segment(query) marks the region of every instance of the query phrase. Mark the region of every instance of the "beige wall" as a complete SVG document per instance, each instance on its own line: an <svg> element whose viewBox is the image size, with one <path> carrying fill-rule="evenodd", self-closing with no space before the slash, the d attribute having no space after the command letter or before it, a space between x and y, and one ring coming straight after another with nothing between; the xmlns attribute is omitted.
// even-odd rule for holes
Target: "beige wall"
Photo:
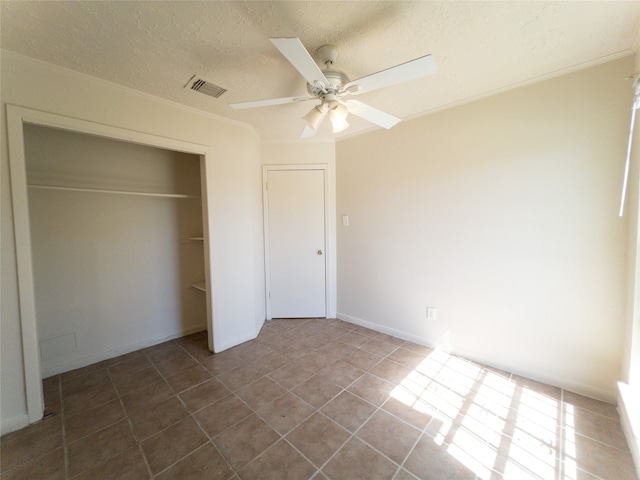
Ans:
<svg viewBox="0 0 640 480"><path fill-rule="evenodd" d="M264 303L252 301L264 295L264 272L262 252L262 237L259 140L251 128L204 114L65 70L3 51L1 57L2 138L1 163L1 255L2 269L1 286L1 425L3 433L27 423L24 374L20 332L16 264L7 144L6 107L7 103L125 129L207 146L215 161L206 179L212 207L209 212L210 229L214 234L211 239L211 264L216 323L221 327L217 341L225 348L254 336L264 321Z"/></svg>
<svg viewBox="0 0 640 480"><path fill-rule="evenodd" d="M621 368L621 348L625 331L626 230L628 218L620 219L617 214L628 128L631 93L626 77L633 73L633 59L629 57L401 124L388 132L376 132L337 143L337 216L349 215L350 227L338 226L338 317L432 345L439 345L486 363L593 396L613 400ZM437 307L437 321L426 321L426 306Z"/></svg>

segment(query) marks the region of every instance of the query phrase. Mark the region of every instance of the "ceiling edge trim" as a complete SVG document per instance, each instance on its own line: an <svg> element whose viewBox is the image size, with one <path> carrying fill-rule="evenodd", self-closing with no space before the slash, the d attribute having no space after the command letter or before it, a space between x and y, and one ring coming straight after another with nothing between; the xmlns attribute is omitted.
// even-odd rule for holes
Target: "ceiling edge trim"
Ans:
<svg viewBox="0 0 640 480"><path fill-rule="evenodd" d="M522 87L531 85L572 73L633 55L640 55L640 52L636 53L631 49L627 49L622 51L569 67L511 84L492 90L485 92L454 102L434 108L418 114L403 118L400 123L418 119L437 113L477 101ZM346 134L337 139L336 142L346 140L370 133L381 128L373 126L350 135Z"/></svg>
<svg viewBox="0 0 640 480"><path fill-rule="evenodd" d="M633 50L628 49L569 67L567 67L556 71L541 75L485 92L454 102L434 108L416 115L404 118L402 121L414 120L420 118L436 113L480 100L486 98L513 90L519 88L539 83L548 80L570 74L575 72L620 59L634 54Z"/></svg>
<svg viewBox="0 0 640 480"><path fill-rule="evenodd" d="M6 55L14 57L18 59L23 59L40 65L44 67L80 77L92 81L100 83L108 87L132 94L177 108L212 119L232 125L246 128L254 131L257 131L253 125L236 120L231 119L173 101L144 92L81 72L57 65L46 61L8 50L0 48L0 58Z"/></svg>
<svg viewBox="0 0 640 480"><path fill-rule="evenodd" d="M273 139L267 140L263 140L261 144L268 145L299 144L335 144L337 139L331 138L323 138L321 139L298 139L290 140L292 139L281 140Z"/></svg>

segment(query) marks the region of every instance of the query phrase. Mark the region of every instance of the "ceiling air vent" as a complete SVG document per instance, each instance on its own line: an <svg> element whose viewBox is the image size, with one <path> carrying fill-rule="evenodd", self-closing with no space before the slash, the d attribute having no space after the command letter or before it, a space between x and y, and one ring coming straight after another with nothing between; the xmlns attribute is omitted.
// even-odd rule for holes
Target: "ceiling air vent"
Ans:
<svg viewBox="0 0 640 480"><path fill-rule="evenodd" d="M218 98L227 91L227 90L208 81L202 78L197 75L193 75L187 83L185 87L212 97Z"/></svg>

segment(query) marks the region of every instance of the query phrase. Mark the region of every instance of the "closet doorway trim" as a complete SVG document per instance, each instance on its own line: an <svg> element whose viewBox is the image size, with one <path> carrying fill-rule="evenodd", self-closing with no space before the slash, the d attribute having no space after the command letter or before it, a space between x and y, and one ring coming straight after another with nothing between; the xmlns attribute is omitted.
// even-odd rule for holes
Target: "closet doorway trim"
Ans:
<svg viewBox="0 0 640 480"><path fill-rule="evenodd" d="M202 160L201 166L203 175L213 160L211 148L207 146L93 122L13 105L7 103L7 119L10 178L15 238L18 297L18 308L20 316L27 415L29 424L41 420L44 412L44 404L38 346L32 255L25 155L24 124L29 124L60 129L122 141L186 153L200 155ZM216 332L210 292L207 296L207 326L209 330L209 347L212 351ZM203 228L208 232L209 224L208 219L206 182L202 181ZM205 245L205 269L206 283L211 287L211 283L208 254L209 245Z"/></svg>

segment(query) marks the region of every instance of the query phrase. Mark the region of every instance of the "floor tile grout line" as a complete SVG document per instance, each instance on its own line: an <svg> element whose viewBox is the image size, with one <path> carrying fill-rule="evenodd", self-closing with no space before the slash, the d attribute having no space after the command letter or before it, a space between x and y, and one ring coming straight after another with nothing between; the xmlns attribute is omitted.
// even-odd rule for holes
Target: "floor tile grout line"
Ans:
<svg viewBox="0 0 640 480"><path fill-rule="evenodd" d="M561 411L561 422L560 426L561 432L562 460L564 463L564 452L565 418L566 413L564 395L565 397L565 389L561 388L561 395L560 405ZM626 453L626 451L606 442L604 442L600 439L582 433L574 432L574 435L580 435L580 436L591 440L600 444L616 450L620 452ZM597 412L574 405L573 407L587 412L591 415L595 415L615 421L619 424L619 421L607 415L601 414Z"/></svg>
<svg viewBox="0 0 640 480"><path fill-rule="evenodd" d="M108 425L103 426L103 427L70 442L64 441L65 449L68 450L69 445L80 441L92 435L96 434L105 430L113 426L126 420L130 426L132 435L134 435L135 446L139 443L135 437L135 431L131 428L131 424L125 412L125 417L115 421ZM124 452L125 450L118 452L112 456L104 459L95 465L86 470L77 473L73 478L78 476L83 473L101 465ZM105 405L103 404L98 406ZM132 448L132 446L128 448Z"/></svg>
<svg viewBox="0 0 640 480"><path fill-rule="evenodd" d="M427 432L427 430L434 417L427 423L418 436L412 447L405 456L403 460L399 465L394 476L398 474L398 472L404 468L404 465L421 439L424 435L431 436ZM384 404L386 404L389 399L388 397L378 408L367 420L367 421L360 426L352 435L357 436L357 434L376 413L381 409L385 411L385 413L390 413L382 408ZM390 459L394 464L398 463L394 461L375 448L373 445L371 445L365 440L358 436L357 438L372 448L377 452L381 454L386 458ZM402 347L400 344L394 351L389 353L385 358L389 358L395 351ZM436 379L426 375L424 376L429 379L429 383L436 381ZM466 397L473 390L469 388L469 391L463 396ZM447 385L442 385L447 389L451 390L451 388ZM442 368L441 368L436 374L441 372ZM391 382L397 386L397 382ZM440 410L436 408L436 413L440 411ZM428 357L424 356L425 360ZM446 365L442 365L443 368ZM398 419L402 421L404 419ZM396 417L391 413L392 416ZM407 366L410 368L412 366ZM416 425L411 425L414 427ZM419 429L416 430L420 431ZM422 355L424 354L419 354ZM363 397L358 397L361 398ZM365 400L367 399L362 399ZM440 412L443 413L445 412Z"/></svg>
<svg viewBox="0 0 640 480"><path fill-rule="evenodd" d="M139 451L143 459L143 460L151 479L153 477L152 470L147 457L142 446L142 441L137 433L132 420L124 405L122 397L118 393L118 399L120 403L122 409L128 422L130 429L135 441L134 445Z"/></svg>
<svg viewBox="0 0 640 480"><path fill-rule="evenodd" d="M622 453L628 453L628 451L626 450L621 449L609 443L604 442L601 440L588 435L583 434L576 432L575 431L575 435L588 439L599 444L600 445L605 446L612 449Z"/></svg>
<svg viewBox="0 0 640 480"><path fill-rule="evenodd" d="M583 469L579 467L576 467L577 470L581 472L583 472L592 477L593 477L594 480L612 480L600 476L588 471Z"/></svg>
<svg viewBox="0 0 640 480"><path fill-rule="evenodd" d="M280 434L280 438L270 445L240 468L240 470L245 467L257 460L261 457L279 441L284 441L305 459L316 470L310 478L317 475L321 470L321 469L317 467L315 463L313 462L302 452L284 435ZM293 429L286 433L290 433Z"/></svg>
<svg viewBox="0 0 640 480"><path fill-rule="evenodd" d="M123 399L122 397L134 391L121 394L115 386L114 378L111 371L106 367L109 378L113 388L116 393L116 397L123 412L134 440L134 445L127 448L138 448L141 454L148 472L151 476L152 472L149 464L143 449L141 447L141 441L133 425L133 422L124 405ZM104 464L108 461L123 453L125 450L119 452L111 457L103 460L86 471L85 472ZM121 419L90 434L91 435L97 433L105 429L122 421ZM153 362L143 353L142 355L153 365Z"/></svg>
<svg viewBox="0 0 640 480"><path fill-rule="evenodd" d="M317 469L314 476L321 472L321 468L317 468L315 464L301 452L291 442L286 436L307 420L312 417L315 413L319 413L329 420L335 423L335 421L329 418L322 412L311 405L295 394L292 390L296 388L320 372L322 368L308 378L296 384L291 388L287 388L272 378L268 376L270 372L244 386L239 388L236 392L243 388L256 382L262 378L267 377L279 384L281 387L285 388L285 393L284 393L261 407L261 408L274 402L278 399L282 397L287 393L289 393L300 399L304 404L309 406L313 409L312 413L300 421L293 427L283 434L274 429L275 432L280 436L280 440L284 440L307 460L313 466ZM240 399L251 411L273 429L273 426L252 407L236 394L236 397ZM323 406L330 402L346 390L345 389L365 374L362 374L350 384L339 392L330 400L327 401ZM245 466L256 460L277 442L277 441L248 462ZM221 432L216 436L220 435L232 428L247 417L244 418L232 426L228 427L225 431ZM351 435L345 442L346 444L353 435L353 434L340 425L336 424L341 428ZM283 368L288 365L295 362L293 359L292 361L280 368ZM343 444L334 453L334 455L342 448ZM244 364L247 364L246 360ZM213 439L211 439L212 443Z"/></svg>
<svg viewBox="0 0 640 480"><path fill-rule="evenodd" d="M257 459L279 441L282 440L286 441L301 454L295 446L291 445L291 443L285 438L286 434L282 434L274 428L252 407L243 399L236 394L235 392L231 392L234 396L247 406L251 411L252 413L244 417L237 422L218 433L213 437L208 434L200 424L199 425L209 439L209 440L230 465L231 465L229 461L223 453L219 451L213 439L218 437L231 429L236 426L240 423L248 418L251 414L255 415L263 421L278 435L279 435L279 439L272 443L268 447L255 457L250 460L240 468L243 468L251 463ZM285 391L282 395L280 395L270 402L264 405L266 406L281 397L285 395L289 391ZM260 379L257 379L244 386L247 386L258 381ZM287 432L287 434L298 426L294 427ZM261 379L267 376L266 374L259 378ZM304 421L312 415L313 413L303 420ZM309 463L315 467L312 461ZM309 461L304 454L303 457ZM245 387L242 387L235 391L237 391ZM301 423L303 422L299 422L298 425Z"/></svg>
<svg viewBox="0 0 640 480"><path fill-rule="evenodd" d="M454 390L448 385L442 383L436 377L441 374L446 364L442 364L442 368L435 373L433 377L428 377L430 382L435 382L447 389L453 392L464 399L461 406L456 408L456 418L452 418L445 412L438 408L435 409L436 413L440 413L446 418L450 418L452 427L454 427L458 418L462 415L463 419L468 413L468 405L465 410L465 405L474 404L474 400L479 394L476 384L481 381L480 377L486 378L486 370L480 366L480 371L474 378L470 378L473 382L473 386L467 388L460 384L458 385L467 389L466 393L462 394ZM487 439L482 438L476 433L465 428L461 424L456 427L456 432L461 429L471 435L482 443L487 447L494 448ZM447 442L443 439L442 445L452 445L452 442ZM506 436L501 432L494 431L502 438ZM495 462L490 471L495 471ZM431 436L425 430L426 435ZM496 448L496 455L499 448ZM477 473L476 478L480 475ZM467 413L460 413L464 411Z"/></svg>
<svg viewBox="0 0 640 480"><path fill-rule="evenodd" d="M164 376L156 367L156 369L173 394L183 406L188 415L200 429L208 439L208 442L202 443L204 444L175 461L172 465L168 466L167 469L170 468L181 461L192 453L205 445L209 442L213 444L213 443L197 420L194 414L190 412L186 405L177 392L169 385ZM146 440L162 432L184 420L185 416L168 426L143 439L139 439L134 427L133 426L133 420L130 419L130 426L136 438L138 447L143 457L148 470L152 479L163 472L158 472L154 474L149 463L142 444ZM147 358L155 368L156 365L147 355ZM155 403L154 406L166 400L166 398ZM125 413L129 419L129 415L125 408ZM214 448L218 449L214 444ZM183 347L178 344L181 348Z"/></svg>
<svg viewBox="0 0 640 480"><path fill-rule="evenodd" d="M172 468L184 460L188 457L200 450L204 448L209 444L210 444L221 454L210 438L206 441L175 461L171 464L163 469L154 474L149 470L152 479L156 478ZM233 471L233 467L229 464L230 467ZM139 449L142 450L142 448Z"/></svg>
<svg viewBox="0 0 640 480"><path fill-rule="evenodd" d="M329 417L318 409L318 412L345 430L350 435L340 447L336 449L332 455L323 463L319 470L322 472L326 465L328 465L331 461L342 449L350 441L355 437L357 440L361 441L373 449L377 453L382 455L393 463L396 464L396 463L374 447L356 435L359 430L380 410L386 401L379 406L376 406L367 400L354 394L347 389L357 382L361 378L369 372L365 371L364 373L356 378L332 399L332 400L344 392L347 392L377 408L372 414L368 416L366 420L355 430L352 432L347 429ZM398 468L394 474L394 477L396 475L401 466L398 466ZM327 405L330 401L325 403L323 407ZM383 357L378 363L382 361L385 357Z"/></svg>
<svg viewBox="0 0 640 480"><path fill-rule="evenodd" d="M559 454L559 463L560 475L564 476L565 460L565 415L564 392L564 388L560 388L559 415L559 444L558 448Z"/></svg>
<svg viewBox="0 0 640 480"><path fill-rule="evenodd" d="M227 463L235 474L237 474L236 470L223 453L218 447L215 443L213 439L219 435L225 432L245 419L250 415L246 416L228 428L220 432L216 436L211 436L207 431L201 424L199 420L196 416L195 412L190 414L191 418L193 419L196 424L208 439L208 444L209 442ZM231 395L235 395L231 391L230 395L223 397L226 398Z"/></svg>
<svg viewBox="0 0 640 480"><path fill-rule="evenodd" d="M495 433L499 434L502 439L508 439L508 441L513 442L515 438L514 434L504 430L495 431ZM512 399L510 406L506 407L509 413L517 415L518 408L512 407L514 397L511 397ZM559 450L557 450L557 455L554 455L554 462L559 468L561 464L561 456ZM558 418L555 423L555 428L556 432L555 434L557 440L558 438L557 428L561 427L560 419ZM558 408L561 408L562 404L561 400L562 398L562 392L560 389L560 400L558 400ZM509 373L508 380L513 383L513 373ZM481 365L479 366L485 371L490 372L491 370ZM500 473L500 471L495 469L495 462L491 471ZM496 455L498 454L500 447L495 447ZM484 443L493 448L491 444L486 441ZM508 415L503 419L506 423L508 419ZM561 473L559 472L554 469L555 473ZM515 423L512 429L516 428ZM559 443L561 443L561 439L559 439ZM521 404L520 400L517 403ZM561 447L558 444L558 449Z"/></svg>
<svg viewBox="0 0 640 480"><path fill-rule="evenodd" d="M393 460L392 459L362 438L356 435L378 411L382 410L384 403L374 411L357 429L352 432L336 422L325 414L325 413L318 410L319 413L329 420L336 424L346 432L350 435L349 436L322 465L319 470L322 472L324 468L344 447L350 441L354 438L359 441L360 441L385 458L397 466L394 476L395 477L399 471L403 468L402 465ZM411 452L421 437L423 432L416 428L420 433L417 438L415 443L411 450ZM393 416L389 411L384 413L388 413ZM408 424L410 426L416 427L415 426Z"/></svg>
<svg viewBox="0 0 640 480"><path fill-rule="evenodd" d="M427 422L427 425L421 430L416 428L420 433L417 438L412 447L406 455L402 462L399 464L385 455L384 453L380 452L377 448L370 444L365 440L357 435L360 430L375 416L375 414L382 410L384 413L388 413L399 420L403 420L398 418L390 412L388 412L382 408L386 402L390 399L388 398L379 405L373 413L368 417L366 421L361 424L353 433L352 436L363 442L371 448L378 453L382 455L389 460L394 464L398 466L394 474L394 478L403 467L404 463L415 447L426 430L428 425L431 421ZM391 352L386 358L394 352ZM409 425L415 428L415 425ZM392 383L397 386L396 382Z"/></svg>
<svg viewBox="0 0 640 480"><path fill-rule="evenodd" d="M70 461L67 441L66 440L66 434L65 419L63 415L64 410L63 406L63 402L62 381L60 376L59 379L59 383L58 387L59 391L60 409L60 416L62 441L64 460L64 466L65 478L68 479L70 478Z"/></svg>
<svg viewBox="0 0 640 480"><path fill-rule="evenodd" d="M154 475L143 447L142 448L142 443L156 434L182 421L182 419L179 420L159 431L154 433L155 434L141 439L134 426L134 422L129 413L124 406L124 403L122 397L129 394L134 393L138 389L122 394L116 389L116 392L120 401L135 441L135 446L137 447L141 454L150 477L153 479ZM145 357L156 370L160 377L167 385L173 393L173 389L169 386L164 375L159 370L156 363L145 353L142 353ZM152 405L154 406L165 400L165 398ZM145 387L143 385L140 389ZM174 395L177 396L174 391ZM178 399L180 401L179 396Z"/></svg>
<svg viewBox="0 0 640 480"><path fill-rule="evenodd" d="M230 390L230 394L223 398L227 398L228 396L233 395L250 409L252 413L262 420L280 436L280 439L285 439L286 434L290 433L294 429L301 423L313 415L313 413L300 422L285 434L282 434L273 428L258 412L259 409L255 409L244 400L244 399L237 395L238 391L255 383L265 378L268 378L276 383L286 391L269 402L259 408L261 408L272 403L283 396L287 393L291 393L298 398L290 389L288 389L278 382L269 376L269 374L278 369L283 368L294 362L291 359L288 363L269 372L261 372L262 376L240 387L234 391L230 389L229 385L225 385L222 380L218 380ZM213 444L213 438L218 437L244 420L251 415L247 415L229 427L215 435L215 437L209 437ZM249 365L250 367L252 363L260 358L255 358L248 360L240 359L244 362L244 366ZM309 379L305 379L294 386L293 388L295 388ZM304 403L314 409L315 414L315 408L302 399L300 398ZM264 345L264 347L270 349L269 353L273 352L277 352ZM258 456L248 462L249 464L258 457ZM207 407L203 407L200 411ZM210 403L206 406L212 405ZM217 403L216 401L211 403ZM222 399L217 400L221 401Z"/></svg>
<svg viewBox="0 0 640 480"><path fill-rule="evenodd" d="M352 384L360 379L364 375L368 373L375 376L378 378L382 378L381 377L377 377L375 374L371 374L369 370L386 358L388 358L392 353L396 351L400 348L407 348L407 342L404 342L404 343L396 345L395 346L393 350L385 356L383 357L374 364L367 369L360 369L366 372L362 374L357 378L349 385L341 390L336 396L340 395L342 392L347 391L347 390ZM565 403L564 393L565 393L563 389L561 389L561 393L560 404L561 408L560 419L560 444L558 448L559 453L560 452L564 452L564 442L563 440L565 432L564 423L564 401ZM189 351L185 348L184 344L186 344L186 342L179 342L175 339L171 341L171 342L177 345L184 351L189 355L199 364L200 364L199 360ZM367 418L367 419L355 432L351 434L350 439L354 436L356 436L356 432L360 431L360 430L371 418L374 415L381 409L386 402L386 400ZM597 438L590 437L587 435L577 434L583 436L585 436L584 437L607 446L613 449L620 450L616 447ZM603 414L596 412L589 408L583 408L580 406L578 406L576 404L576 408L579 408L588 412L589 414L594 415L602 416L608 418L612 418L611 416ZM368 343L369 343L378 336L380 336L380 334L376 334L378 335L372 337L366 342L358 346L353 345L349 345L347 346L353 347L353 351L362 350L363 350L362 347ZM110 366L105 363L102 367L98 368L85 373L87 374L84 375L88 375L94 372L99 370L102 368L106 368L109 373L110 379L111 377L109 369ZM62 398L62 383L63 383L61 374L58 376L59 394ZM181 392L176 392L169 384L168 386L171 391L173 396L177 396L184 406L184 403L180 397L179 396ZM242 359L243 363L243 364L248 365L252 362L258 360L259 356L256 357L252 357L248 360ZM280 438L287 440L285 437L292 430L294 429L306 420L307 419L304 419L300 422L284 435L280 434ZM304 402L304 399L301 398L296 395L292 390L297 387L297 385L295 386L287 389L286 388L287 392L291 393ZM165 382L167 385L166 378L162 373L160 373L155 362L151 362L154 367L156 367L156 369ZM422 433L418 440L422 437L423 434L425 434L431 422L429 422L424 428ZM470 364L476 364L476 363L467 359L463 359L462 357L457 357L456 355L456 358L458 358ZM265 345L261 345L264 347L270 351L268 352L278 352L277 350L272 348ZM116 394L118 399L120 399L121 406L122 406L122 402L121 397L126 394L121 395L116 389ZM340 342L339 337L335 338L333 338L328 342L324 343L327 344L337 341ZM289 363L292 363L300 359L302 357L296 357L295 359L293 358L289 358ZM354 327L346 332L343 332L342 335L349 332L357 333L359 334L355 329ZM404 420L396 416L391 412L384 411L387 413L393 416L399 420L404 422ZM61 420L64 429L64 418L65 416L63 411L61 413L61 417L63 417ZM72 377L67 380L70 381L74 379L74 378L78 378L83 375L77 375L74 377ZM67 448L67 444L66 439L62 441L66 449ZM215 375L211 372L208 373L212 375L212 378L217 379L217 376ZM319 472L321 473L319 469L314 475L319 477ZM194 416L196 412L189 412L189 415ZM344 355L339 358L344 361L345 356L346 355ZM284 333L285 331L281 332L277 332L276 334L279 335ZM511 379L513 375L511 372L509 375L509 379ZM128 414L125 409L125 414L130 421ZM563 463L565 459L561 458L560 457L560 462ZM268 373L264 374L266 373L260 372L263 373L262 378L267 375L268 375ZM382 454L382 453L378 451L372 446L371 446L375 451ZM188 388L192 388L196 386L197 385L192 385ZM359 399L360 397L358 395L352 392L348 392L358 396ZM328 403L334 399L331 399L324 403ZM585 471L585 470L579 467L578 467L581 471ZM315 407L314 406L314 410L319 412L319 409L315 409ZM450 387L447 383L446 387L450 389ZM258 413L250 407L249 408L256 413ZM406 460L406 457L403 461L403 462L402 466ZM62 401L61 404L61 410L63 410L62 404ZM317 376L317 371L313 374ZM399 471L400 470L398 470L395 475L397 475ZM304 381L298 384L298 385L305 382ZM422 354L420 352L416 352L414 353L418 353ZM321 411L320 414L324 415ZM117 363L113 365L113 366L117 365ZM388 381L385 379L381 379L386 381ZM364 399L362 400L366 401L368 400ZM291 441L287 443L291 444ZM368 445L366 441L364 443ZM415 447L415 443L413 447L414 449ZM359 367L355 366L357 367L355 368L361 368ZM321 409L324 405L320 407ZM193 453L193 451L190 453L189 454ZM312 414L310 416L314 414L312 412ZM138 442L139 446L140 442ZM336 450L339 451L340 449ZM410 347L409 350L411 350ZM160 363L162 362L157 362ZM257 378L256 381L258 380ZM210 380L205 380L208 381ZM200 382L203 383L205 382ZM216 402L211 402L214 403ZM404 467L399 467L402 468Z"/></svg>

